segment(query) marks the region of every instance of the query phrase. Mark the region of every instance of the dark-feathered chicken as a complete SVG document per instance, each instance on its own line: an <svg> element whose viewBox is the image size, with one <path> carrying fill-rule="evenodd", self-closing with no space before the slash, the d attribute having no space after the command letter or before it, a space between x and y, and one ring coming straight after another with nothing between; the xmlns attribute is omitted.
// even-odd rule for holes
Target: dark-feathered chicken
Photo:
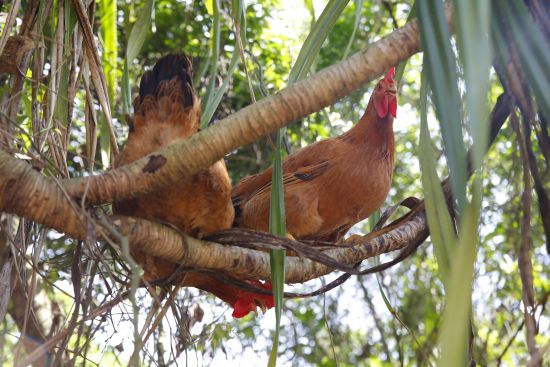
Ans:
<svg viewBox="0 0 550 367"><path fill-rule="evenodd" d="M160 59L151 71L146 72L141 79L139 94L134 101L135 116L131 122L127 143L122 153L117 158L115 166L123 166L176 141L187 138L198 131L200 119L200 103L193 89L191 60L186 55L169 55ZM113 213L138 217L154 221L169 223L189 235L200 238L209 233L230 228L233 222L234 210L231 201L231 183L223 160L220 160L209 168L162 189L142 196L113 203ZM262 296L243 291L202 273L188 272L174 278L173 283L194 287L210 292L236 308L236 316L244 316L243 304L255 311L257 305L264 307L272 306L271 301ZM149 256L136 250L131 254L145 269L145 279L150 282L170 278L177 268L176 264Z"/></svg>

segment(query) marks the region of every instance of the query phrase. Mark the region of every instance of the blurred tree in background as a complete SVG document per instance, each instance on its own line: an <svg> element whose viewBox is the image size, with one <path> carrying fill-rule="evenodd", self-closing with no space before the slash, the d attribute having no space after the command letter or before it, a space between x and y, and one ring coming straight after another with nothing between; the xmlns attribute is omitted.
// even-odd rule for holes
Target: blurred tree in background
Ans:
<svg viewBox="0 0 550 367"><path fill-rule="evenodd" d="M128 93L123 90L128 84L133 98L140 77L162 55L184 51L194 57L197 94L202 98L203 110L212 112L205 125L214 123L252 103L249 81L258 100L285 87L299 50L326 4L320 1L287 2L196 1L18 0L0 3L2 43L11 35L21 35L32 41L28 52L17 56L23 76L0 73L0 136L3 151L28 162L45 175L59 179L100 173L109 167L112 148L104 104L110 106L113 135L122 147L127 134ZM212 296L190 289L161 291L173 298L143 347L135 344L136 311L128 300L129 264L106 243L96 240L78 241L16 216L0 213L0 365L10 365L36 354L35 366L47 361L62 365L125 365L139 361L144 365L258 365L267 360L273 337L273 310L262 316L232 320L226 306ZM541 204L550 192L550 145L547 109L548 96L536 92L548 85L549 8L543 1L510 1L501 3L520 3L539 38L518 45L512 24L508 35L502 33L510 15L495 0L485 7L496 69L490 69L486 99L490 110L504 91L513 97L513 112L491 146L476 176L480 184L479 241L474 265L469 356L481 366L541 365L537 358L550 350L550 319L544 313L549 293L548 229L543 226L544 214L550 217L550 209ZM279 365L370 366L450 365L439 359L445 354L443 316L449 293L430 237L410 258L379 274L354 278L322 296L285 301L280 336ZM311 73L330 66L405 25L415 1L350 1L337 18L311 67ZM396 165L387 207L410 196L427 197L419 164L423 60L421 54L409 58L400 85L398 117L394 123L396 138ZM373 85L367 85L338 102L285 128L287 147L291 151L347 130L362 116ZM233 182L270 166L274 155L272 135L230 153L226 159ZM453 169L442 134L441 109L435 100L441 88L427 75L435 108L427 111L435 171L443 178ZM470 83L463 39L451 43L458 58L456 69L460 98L455 104L468 111ZM159 310L145 290L137 290L134 304L139 307L138 333ZM96 58L84 48L78 6L85 10L98 48ZM92 70L100 65L105 72L107 99L104 103ZM302 285L288 286L291 291L310 291L332 280L337 274ZM235 8L242 7L242 56L236 46ZM503 51L506 39L517 46L510 60ZM527 240L529 268L518 260ZM370 232L367 220L351 229L356 233ZM459 37L468 36L463 23L455 22ZM466 147L473 145L475 134L465 131ZM217 105L213 94L225 85L225 92ZM534 85L532 70L538 70L539 86ZM475 197L476 185L467 186L468 195ZM527 217L529 236L521 228ZM525 325L535 320L534 331ZM385 255L368 263L387 260ZM526 190L533 200L526 202Z"/></svg>

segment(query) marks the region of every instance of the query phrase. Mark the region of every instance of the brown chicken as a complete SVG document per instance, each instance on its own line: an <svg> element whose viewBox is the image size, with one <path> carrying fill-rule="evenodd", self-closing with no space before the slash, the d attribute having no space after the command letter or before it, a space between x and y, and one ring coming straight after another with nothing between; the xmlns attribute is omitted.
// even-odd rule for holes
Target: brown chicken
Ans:
<svg viewBox="0 0 550 367"><path fill-rule="evenodd" d="M192 86L192 64L190 59L184 55L169 55L160 59L151 71L146 72L141 79L139 94L134 101L134 118L130 120L129 136L124 150L117 158L115 166L125 165L174 142L188 137L198 131L201 111L199 101ZM139 197L113 203L113 213L138 217L171 224L187 234L199 238L209 233L230 228L234 217L234 210L230 200L231 184L223 158L207 169L160 190ZM272 306L272 302L264 296L243 291L202 273L188 272L173 278L172 283L195 287L210 292L231 305L238 311L236 316L244 316L246 310L255 311L257 305L263 307ZM150 282L165 280L173 275L178 265L145 254L134 250L131 255L145 268L145 279ZM260 286L267 286L256 282L251 282Z"/></svg>
<svg viewBox="0 0 550 367"><path fill-rule="evenodd" d="M364 114L357 125L343 135L315 143L288 156L283 162L283 175L287 232L298 239L333 241L340 240L350 227L369 216L382 205L390 189L394 162L394 144L393 121L396 116L397 105L396 86L394 79L395 72L393 67L376 86ZM232 197L236 216L234 226L264 231L268 231L272 168L264 172L245 178L232 189Z"/></svg>

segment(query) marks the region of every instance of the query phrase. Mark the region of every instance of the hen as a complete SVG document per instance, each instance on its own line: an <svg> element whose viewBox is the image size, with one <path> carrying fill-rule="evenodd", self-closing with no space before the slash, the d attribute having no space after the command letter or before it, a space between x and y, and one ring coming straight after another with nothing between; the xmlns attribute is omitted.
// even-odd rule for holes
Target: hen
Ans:
<svg viewBox="0 0 550 367"><path fill-rule="evenodd" d="M116 159L115 166L125 165L172 143L190 136L198 131L201 111L199 101L194 91L192 81L192 64L190 59L184 55L169 55L160 59L151 71L146 72L141 79L139 94L134 101L134 118L129 121L129 133L127 142L123 151ZM234 211L230 198L231 184L223 158L207 169L160 190L138 197L113 203L113 213L138 217L171 224L187 234L199 238L209 233L230 228L234 217ZM246 292L204 274L195 272L187 272L174 278L172 283L195 287L210 292L236 308L234 314L239 317L259 307L272 307L272 301L264 296ZM177 268L176 264L146 255L139 251L133 251L132 255L145 269L144 279L151 282L165 280L171 277Z"/></svg>
<svg viewBox="0 0 550 367"><path fill-rule="evenodd" d="M396 86L394 79L395 71L393 67L376 86L364 114L358 123L352 129L340 136L315 143L291 154L283 162L283 175L287 232L299 239L337 242L356 223L368 217L382 205L390 189L394 162L394 144L393 121L396 116L397 105ZM232 198L236 216L234 226L264 231L268 231L272 168L264 172L245 178L232 189Z"/></svg>

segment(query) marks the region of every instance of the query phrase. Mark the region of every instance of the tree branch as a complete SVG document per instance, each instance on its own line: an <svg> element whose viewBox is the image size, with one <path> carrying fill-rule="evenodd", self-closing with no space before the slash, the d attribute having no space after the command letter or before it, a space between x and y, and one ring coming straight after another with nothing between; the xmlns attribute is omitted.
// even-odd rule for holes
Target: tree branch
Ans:
<svg viewBox="0 0 550 367"><path fill-rule="evenodd" d="M127 237L132 247L153 256L177 263L185 267L222 271L238 277L270 278L269 256L266 252L233 246L227 246L212 242L202 241L182 234L168 227L142 219L117 216L113 216L108 220L120 234ZM0 151L0 192L6 193L0 197L0 210L25 217L78 239L85 239L87 235L86 214L66 196L62 189L34 170L25 162L12 157L4 152ZM364 259L405 247L411 242L426 234L427 227L425 215L421 212L401 226L371 240L352 247L346 247L325 251L324 254L341 263L352 264ZM303 282L330 273L334 269L311 260L289 255L287 259L286 282L290 283ZM96 235L105 237L105 232L98 223L93 223Z"/></svg>
<svg viewBox="0 0 550 367"><path fill-rule="evenodd" d="M86 202L91 205L111 202L128 198L154 191L192 175L211 165L231 151L241 146L252 142L298 119L334 103L385 72L390 66L395 65L420 51L420 40L417 22L413 21L403 27L342 62L331 66L308 78L254 104L250 105L216 124L184 140L166 147L130 164L96 176L63 181L64 187L72 198L81 198L85 196ZM148 163L160 155L167 159L165 164L157 169L148 169ZM447 6L446 11L447 23L452 24L452 8Z"/></svg>
<svg viewBox="0 0 550 367"><path fill-rule="evenodd" d="M266 252L194 239L162 225L141 219L115 216L108 218L111 225L122 235L127 237L131 246L150 255L180 264L184 267L203 269L220 272L225 272L237 277L270 278L269 257ZM0 210L20 215L78 239L85 239L88 234L86 228L93 228L97 236L108 237L105 230L67 196L61 187L31 168L29 164L0 150L0 199ZM367 236L358 243L354 241L352 247L341 247L325 251L322 254L342 264L353 264L361 260L384 253L403 248L426 237L428 229L425 214L420 211L415 213L406 221L374 238ZM303 282L331 272L334 268L314 261L291 255L287 259L286 283ZM492 138L506 119L510 111L505 95L499 98L491 116ZM86 224L91 219L91 226Z"/></svg>

